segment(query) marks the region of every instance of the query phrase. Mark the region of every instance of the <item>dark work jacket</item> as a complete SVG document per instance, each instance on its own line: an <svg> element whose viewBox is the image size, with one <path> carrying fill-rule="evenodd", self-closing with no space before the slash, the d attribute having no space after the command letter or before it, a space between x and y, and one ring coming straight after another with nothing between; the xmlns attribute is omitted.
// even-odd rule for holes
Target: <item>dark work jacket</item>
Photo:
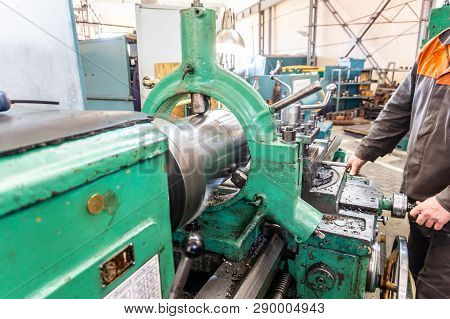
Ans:
<svg viewBox="0 0 450 319"><path fill-rule="evenodd" d="M450 28L428 42L420 53L417 62L412 70L398 88L386 105L374 123L367 137L362 140L356 152L357 157L365 160L372 161L391 152L402 138L409 131L408 155L404 169L403 181L401 190L411 198L422 201L437 194L438 202L449 212L450 210L450 77L449 56Z"/></svg>

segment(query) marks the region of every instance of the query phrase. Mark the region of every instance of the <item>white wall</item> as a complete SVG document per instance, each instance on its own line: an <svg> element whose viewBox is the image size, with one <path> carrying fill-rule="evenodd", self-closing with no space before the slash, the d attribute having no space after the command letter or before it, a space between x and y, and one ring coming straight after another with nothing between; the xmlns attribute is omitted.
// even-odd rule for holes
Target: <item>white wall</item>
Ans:
<svg viewBox="0 0 450 319"><path fill-rule="evenodd" d="M0 37L2 41L0 45L0 88L8 94L11 99L53 101L59 102L61 107L67 107L75 109L84 109L85 99L83 91L84 81L81 76L81 63L77 54L78 44L75 39L70 1L41 0L38 5L35 0L1 0L0 5Z"/></svg>
<svg viewBox="0 0 450 319"><path fill-rule="evenodd" d="M418 19L416 15L420 15L421 5L421 0L392 0L388 7L396 7L384 12L382 16L376 21L381 22L389 20L403 23L375 24L365 36L364 44L383 68L391 61L396 62L396 66L412 66L415 60L418 28ZM299 33L308 31L309 0L285 0L273 8L272 19L272 47L271 54L294 54L306 53L307 47L307 37ZM345 54L350 45L351 41L340 25L328 26L323 26L337 23L334 17L320 0L319 2L317 37L317 47L318 65L322 66L336 63L337 58ZM332 4L347 22L373 13L382 0L331 0ZM243 36L253 54L258 54L258 18L256 14L237 22L237 29ZM350 57L361 58L365 57L359 49L355 48ZM353 31L358 34L364 25L350 25ZM361 23L368 21L368 17L353 21ZM405 75L399 74L399 80ZM408 6L400 5L408 2ZM366 62L366 66L370 67L370 63ZM394 36L404 34L398 37Z"/></svg>

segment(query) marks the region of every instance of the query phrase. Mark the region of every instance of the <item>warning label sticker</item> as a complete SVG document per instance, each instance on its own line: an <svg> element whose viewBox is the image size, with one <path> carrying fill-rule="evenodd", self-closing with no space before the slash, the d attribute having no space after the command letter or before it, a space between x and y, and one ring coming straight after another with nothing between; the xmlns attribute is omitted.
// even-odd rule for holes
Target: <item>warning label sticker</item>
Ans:
<svg viewBox="0 0 450 319"><path fill-rule="evenodd" d="M107 299L161 299L162 297L160 276L159 263L159 255L155 255L147 262L104 298Z"/></svg>

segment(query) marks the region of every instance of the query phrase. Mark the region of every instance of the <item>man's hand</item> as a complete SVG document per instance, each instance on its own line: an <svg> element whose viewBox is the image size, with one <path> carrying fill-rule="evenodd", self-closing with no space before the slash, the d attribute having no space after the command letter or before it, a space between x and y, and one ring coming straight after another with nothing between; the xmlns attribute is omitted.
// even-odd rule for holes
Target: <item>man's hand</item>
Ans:
<svg viewBox="0 0 450 319"><path fill-rule="evenodd" d="M351 169L349 174L353 176L358 174L361 168L367 161L361 159L355 155L353 155L348 159L347 164L347 170Z"/></svg>
<svg viewBox="0 0 450 319"><path fill-rule="evenodd" d="M433 228L438 231L442 229L444 225L450 221L450 212L445 209L440 205L435 196L427 199L423 202L417 201L417 206L409 213L412 218L417 217L416 221L418 225L423 225L428 228Z"/></svg>

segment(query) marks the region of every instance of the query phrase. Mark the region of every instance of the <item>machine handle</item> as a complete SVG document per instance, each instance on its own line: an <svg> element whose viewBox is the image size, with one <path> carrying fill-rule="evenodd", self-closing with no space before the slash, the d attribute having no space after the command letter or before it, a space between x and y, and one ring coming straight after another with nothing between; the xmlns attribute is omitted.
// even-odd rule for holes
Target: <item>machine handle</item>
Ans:
<svg viewBox="0 0 450 319"><path fill-rule="evenodd" d="M183 244L183 255L177 268L175 275L169 294L168 299L177 299L182 297L183 290L189 276L193 263L194 259L200 257L204 252L204 246L203 239L201 235L197 233L190 233L186 239Z"/></svg>
<svg viewBox="0 0 450 319"><path fill-rule="evenodd" d="M301 110L314 110L319 111L324 108L328 105L333 95L336 90L337 86L334 84L329 84L326 88L326 94L324 99L321 103L308 105L301 105Z"/></svg>
<svg viewBox="0 0 450 319"><path fill-rule="evenodd" d="M321 90L322 90L322 87L318 81L315 82L293 94L278 102L274 104L270 107L271 112L273 113L277 112L294 103L300 100Z"/></svg>
<svg viewBox="0 0 450 319"><path fill-rule="evenodd" d="M271 77L270 78L275 81L279 83L287 89L289 97L290 96L292 95L292 88L286 83L275 77L275 75L271 75Z"/></svg>
<svg viewBox="0 0 450 319"><path fill-rule="evenodd" d="M193 259L183 255L181 259L177 269L175 275L169 294L168 299L178 299L182 297L183 290L189 276L190 271L193 263Z"/></svg>

